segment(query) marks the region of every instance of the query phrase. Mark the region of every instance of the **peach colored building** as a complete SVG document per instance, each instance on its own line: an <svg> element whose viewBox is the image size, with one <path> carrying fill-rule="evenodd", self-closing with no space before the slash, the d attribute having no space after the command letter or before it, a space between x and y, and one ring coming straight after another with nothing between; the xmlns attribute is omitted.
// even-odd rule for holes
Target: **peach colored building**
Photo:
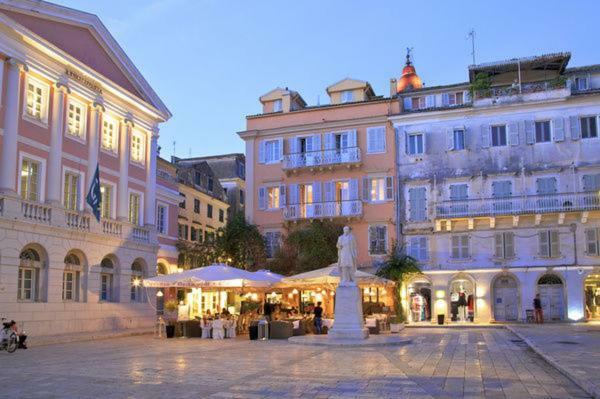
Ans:
<svg viewBox="0 0 600 399"><path fill-rule="evenodd" d="M264 113L247 117L247 129L239 134L246 144L246 182L247 188L246 217L258 226L266 238L268 255L273 255L287 229L297 223L320 219L336 220L351 227L358 240L360 267L369 267L382 260L389 251L396 237L395 214L395 155L394 130L387 117L399 112L399 104L387 97L377 96L368 82L346 78L326 88L331 104L309 107L298 93L287 89L277 88L260 97ZM392 83L395 95L396 82Z"/></svg>
<svg viewBox="0 0 600 399"><path fill-rule="evenodd" d="M156 275L158 243L156 231L156 170L158 126L170 118L171 114L98 18L94 15L41 1L21 0L0 0L0 125L2 133L0 137L0 312L3 317L14 319L33 336L152 328L155 314L140 283L141 278ZM101 199L101 220L97 222L85 200L98 164Z"/></svg>

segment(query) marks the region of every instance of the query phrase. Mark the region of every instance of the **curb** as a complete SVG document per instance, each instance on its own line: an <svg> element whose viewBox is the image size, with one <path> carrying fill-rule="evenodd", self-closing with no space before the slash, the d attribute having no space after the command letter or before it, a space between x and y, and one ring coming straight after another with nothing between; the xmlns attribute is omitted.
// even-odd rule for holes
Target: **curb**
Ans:
<svg viewBox="0 0 600 399"><path fill-rule="evenodd" d="M130 331L124 330L126 331L107 332L103 332L88 334L83 333L70 336L46 336L32 337L27 339L27 345L36 347L43 346L61 344L101 340L116 338L120 338L133 336L148 335L152 334L152 330L136 330Z"/></svg>
<svg viewBox="0 0 600 399"><path fill-rule="evenodd" d="M552 356L541 350L535 343L525 336L517 331L510 325L505 325L504 327L521 339L538 355L572 381L595 399L600 399L600 387L596 386L587 379L578 377L570 368L564 366Z"/></svg>

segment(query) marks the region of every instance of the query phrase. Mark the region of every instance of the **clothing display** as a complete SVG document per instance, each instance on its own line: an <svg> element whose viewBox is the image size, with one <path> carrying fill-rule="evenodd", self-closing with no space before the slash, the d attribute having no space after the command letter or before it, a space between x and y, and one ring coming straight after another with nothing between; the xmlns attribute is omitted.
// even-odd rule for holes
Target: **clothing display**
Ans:
<svg viewBox="0 0 600 399"><path fill-rule="evenodd" d="M428 292L417 293L413 292L410 297L411 318L413 322L425 321L431 319L430 308L429 294L429 290L421 290Z"/></svg>

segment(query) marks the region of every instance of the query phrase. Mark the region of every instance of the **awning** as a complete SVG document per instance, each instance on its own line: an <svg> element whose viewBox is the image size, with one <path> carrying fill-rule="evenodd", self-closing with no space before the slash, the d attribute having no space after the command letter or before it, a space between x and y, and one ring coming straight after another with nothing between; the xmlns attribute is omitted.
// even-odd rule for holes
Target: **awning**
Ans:
<svg viewBox="0 0 600 399"><path fill-rule="evenodd" d="M280 283L275 284L275 287L284 288L315 286L328 284L337 285L340 279L337 264L333 264L327 267L283 278ZM357 270L355 275L356 281L360 285L378 285L387 286L396 284L392 281L369 273Z"/></svg>

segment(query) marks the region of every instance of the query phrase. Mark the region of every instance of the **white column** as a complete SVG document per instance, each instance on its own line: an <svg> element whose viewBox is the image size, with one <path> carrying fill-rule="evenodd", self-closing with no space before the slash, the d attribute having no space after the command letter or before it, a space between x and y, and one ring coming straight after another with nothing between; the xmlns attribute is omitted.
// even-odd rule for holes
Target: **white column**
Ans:
<svg viewBox="0 0 600 399"><path fill-rule="evenodd" d="M248 222L253 223L254 205L254 191L255 187L254 176L254 165L255 159L254 148L255 138L251 137L246 139L246 155L245 159L246 183L245 202L244 206L245 210L245 215Z"/></svg>
<svg viewBox="0 0 600 399"><path fill-rule="evenodd" d="M26 70L26 66L12 58L7 61L8 66L6 96L6 103L4 106L4 129L2 150L0 162L0 192L10 194L16 194L16 190L15 186L17 175L17 146L19 110L20 84L20 73L21 69Z"/></svg>
<svg viewBox="0 0 600 399"><path fill-rule="evenodd" d="M52 103L52 112L51 133L50 148L48 162L48 172L46 202L56 205L60 204L62 183L61 182L62 148L62 137L64 129L65 109L65 100L68 89L64 84L57 83L53 90Z"/></svg>
<svg viewBox="0 0 600 399"><path fill-rule="evenodd" d="M147 141L146 162L146 182L144 200L145 215L144 220L146 225L155 225L156 205L156 173L157 155L158 127L155 127L149 136Z"/></svg>
<svg viewBox="0 0 600 399"><path fill-rule="evenodd" d="M88 133L88 154L87 159L88 161L86 177L86 182L83 195L87 195L88 192L93 180L99 157L99 153L101 129L101 119L104 108L100 102L94 102L91 106Z"/></svg>
<svg viewBox="0 0 600 399"><path fill-rule="evenodd" d="M129 119L125 119L120 124L120 131L119 136L120 140L119 149L119 156L120 166L119 171L118 192L117 215L119 220L128 220L128 184L129 172L130 140L132 125L132 121Z"/></svg>

